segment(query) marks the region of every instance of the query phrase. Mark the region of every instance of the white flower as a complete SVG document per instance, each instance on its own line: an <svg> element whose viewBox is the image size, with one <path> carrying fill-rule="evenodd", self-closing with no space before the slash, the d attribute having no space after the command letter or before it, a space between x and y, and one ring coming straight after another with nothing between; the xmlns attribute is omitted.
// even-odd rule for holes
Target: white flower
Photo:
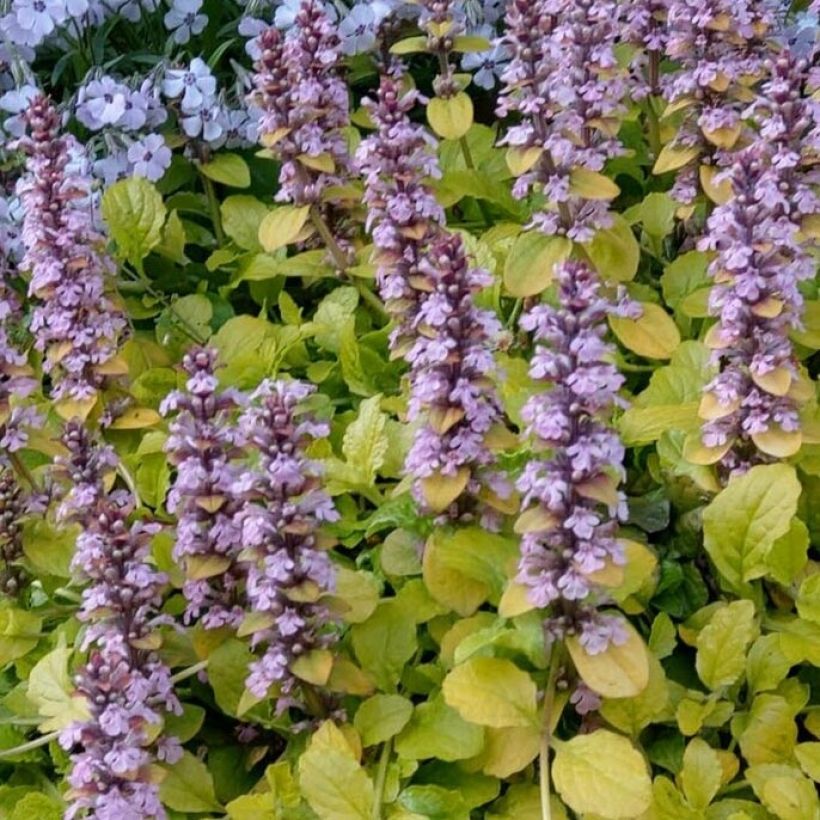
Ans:
<svg viewBox="0 0 820 820"><path fill-rule="evenodd" d="M191 36L200 34L204 29L208 21L207 15L198 13L202 5L202 0L174 0L171 9L164 15L164 23L167 29L174 32L173 37L174 41L180 45L188 43Z"/></svg>
<svg viewBox="0 0 820 820"><path fill-rule="evenodd" d="M129 148L127 154L128 161L133 164L133 174L144 177L151 181L156 181L160 179L170 165L172 153L163 140L162 136L155 134L150 134L143 139L132 144Z"/></svg>
<svg viewBox="0 0 820 820"><path fill-rule="evenodd" d="M341 49L344 54L352 55L366 52L372 48L375 43L376 16L371 5L361 4L352 8L350 12L341 22L338 27L338 31L341 42Z"/></svg>
<svg viewBox="0 0 820 820"><path fill-rule="evenodd" d="M197 57L192 60L189 69L171 69L167 71L163 85L163 93L167 96L173 98L182 95L181 108L182 112L188 114L195 114L213 98L216 90L216 81L209 68L202 59Z"/></svg>

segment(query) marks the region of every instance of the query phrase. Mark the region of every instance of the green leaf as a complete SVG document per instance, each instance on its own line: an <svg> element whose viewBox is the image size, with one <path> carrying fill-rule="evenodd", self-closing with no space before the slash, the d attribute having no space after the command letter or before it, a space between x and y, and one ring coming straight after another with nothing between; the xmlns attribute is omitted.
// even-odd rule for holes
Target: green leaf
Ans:
<svg viewBox="0 0 820 820"><path fill-rule="evenodd" d="M401 732L410 719L413 713L413 703L400 695L376 694L362 703L357 710L354 719L354 725L361 736L363 745L370 746L381 743Z"/></svg>
<svg viewBox="0 0 820 820"><path fill-rule="evenodd" d="M38 644L42 624L42 619L25 610L13 608L6 605L0 608L0 668L11 662L25 655Z"/></svg>
<svg viewBox="0 0 820 820"><path fill-rule="evenodd" d="M165 765L166 774L160 785L160 798L166 806L176 811L187 813L222 812L222 807L215 795L213 778L205 763L188 751L184 751L181 759L171 766Z"/></svg>
<svg viewBox="0 0 820 820"><path fill-rule="evenodd" d="M236 154L230 153L217 153L210 162L201 164L200 171L209 179L228 186L238 188L246 188L250 186L250 171L247 164L243 158Z"/></svg>
<svg viewBox="0 0 820 820"><path fill-rule="evenodd" d="M220 210L223 228L226 234L241 248L251 251L262 251L258 236L260 225L270 211L269 207L255 197L247 195L234 195L226 198L220 205Z"/></svg>
<svg viewBox="0 0 820 820"><path fill-rule="evenodd" d="M458 711L462 718L476 724L500 728L532 725L537 720L536 707L536 686L528 674L507 659L486 657L475 657L450 671L441 686L447 704Z"/></svg>
<svg viewBox="0 0 820 820"><path fill-rule="evenodd" d="M279 820L274 805L273 795L269 793L263 794L245 794L229 802L225 808L229 818L233 820Z"/></svg>
<svg viewBox="0 0 820 820"><path fill-rule="evenodd" d="M606 730L598 730L589 734L578 736L558 746L552 768L556 790L572 810L581 814L589 813L613 820L618 818L637 817L649 808L652 798L652 785L647 766L642 756L627 739Z"/></svg>
<svg viewBox="0 0 820 820"><path fill-rule="evenodd" d="M67 669L68 662L73 653L73 649L62 646L53 650L38 661L30 672L26 696L37 708L40 715L44 719L38 728L44 733L65 728L75 721L87 720L89 716L88 705L84 696L74 694L74 688Z"/></svg>
<svg viewBox="0 0 820 820"><path fill-rule="evenodd" d="M319 817L337 820L371 820L374 793L372 781L357 761L340 730L327 721L312 738L310 744L299 760L299 778L302 794Z"/></svg>
<svg viewBox="0 0 820 820"><path fill-rule="evenodd" d="M436 785L411 785L402 791L398 799L399 804L412 813L413 818L422 817L428 820L469 820L470 816L469 808L459 792Z"/></svg>
<svg viewBox="0 0 820 820"><path fill-rule="evenodd" d="M156 252L168 259L179 264L184 264L189 261L185 255L186 235L184 227L177 211L173 210L169 215L164 228L161 242L156 248Z"/></svg>
<svg viewBox="0 0 820 820"><path fill-rule="evenodd" d="M404 609L394 601L389 600L380 604L368 620L362 623L353 625L351 629L352 642L355 654L364 669L372 674L381 689L388 691L394 689L402 673L405 664L414 654L417 648L416 624Z"/></svg>
<svg viewBox="0 0 820 820"><path fill-rule="evenodd" d="M117 182L106 189L101 202L101 213L116 244L120 255L140 269L142 260L160 243L166 216L166 209L161 196L154 185L142 177L132 177Z"/></svg>
<svg viewBox="0 0 820 820"><path fill-rule="evenodd" d="M765 558L768 574L784 586L789 586L802 572L808 560L809 538L808 529L801 519L793 518L787 532L776 540Z"/></svg>
<svg viewBox="0 0 820 820"><path fill-rule="evenodd" d="M794 751L797 759L804 772L816 782L820 783L820 742L804 742L796 745Z"/></svg>
<svg viewBox="0 0 820 820"><path fill-rule="evenodd" d="M228 714L233 715L238 714L238 707L244 693L249 664L253 659L253 654L244 642L234 639L228 639L211 652L209 659L208 678L214 693L214 698L221 709Z"/></svg>
<svg viewBox="0 0 820 820"><path fill-rule="evenodd" d="M674 321L662 307L653 303L641 303L642 315L636 319L621 317L610 315L609 324L618 339L625 347L643 357L651 359L670 359L681 342L680 333Z"/></svg>
<svg viewBox="0 0 820 820"><path fill-rule="evenodd" d="M361 402L357 418L347 428L343 438L342 451L348 463L354 470L355 480L363 486L370 487L374 485L379 468L383 465L389 444L385 430L387 415L380 410L382 396L379 394Z"/></svg>
<svg viewBox="0 0 820 820"><path fill-rule="evenodd" d="M10 820L61 820L64 814L65 806L62 802L46 794L39 792L32 792L27 794L15 804L14 809L10 816Z"/></svg>
<svg viewBox="0 0 820 820"><path fill-rule="evenodd" d="M801 618L816 624L820 624L820 573L816 573L804 579L800 586L796 603L798 612Z"/></svg>
<svg viewBox="0 0 820 820"><path fill-rule="evenodd" d="M473 757L481 752L484 741L484 731L482 727L464 720L457 711L446 704L440 695L417 705L408 724L396 739L395 746L398 755L404 759L417 760L433 758L446 761L454 761Z"/></svg>
<svg viewBox="0 0 820 820"><path fill-rule="evenodd" d="M186 743L196 735L202 726L205 716L205 709L195 704L182 703L183 712L180 716L169 712L164 719L164 727L163 731L166 736L174 737L181 743Z"/></svg>
<svg viewBox="0 0 820 820"><path fill-rule="evenodd" d="M425 52L427 49L427 36L415 36L399 40L390 47L390 53L396 55L405 55L414 53Z"/></svg>
<svg viewBox="0 0 820 820"><path fill-rule="evenodd" d="M778 695L764 693L755 697L748 714L733 720L732 725L733 734L737 737L742 754L748 763L753 766L758 764L789 762L793 759L793 750L797 740L798 729L794 719L796 710L786 699Z"/></svg>
<svg viewBox="0 0 820 820"><path fill-rule="evenodd" d="M567 259L572 251L572 242L564 237L547 236L537 231L527 231L517 236L505 262L504 275L504 285L510 294L517 297L526 297L539 294L547 288L553 280L555 266Z"/></svg>
<svg viewBox="0 0 820 820"><path fill-rule="evenodd" d="M606 698L600 708L600 713L611 725L619 730L635 736L662 714L668 705L670 698L669 687L662 667L655 657L649 656L649 674L647 684L639 694L632 697Z"/></svg>
<svg viewBox="0 0 820 820"><path fill-rule="evenodd" d="M299 206L287 205L276 208L268 213L259 224L258 233L258 240L264 250L269 253L295 242L302 232L308 220L310 208L309 206Z"/></svg>
<svg viewBox="0 0 820 820"><path fill-rule="evenodd" d="M637 271L640 258L640 247L628 222L619 214L612 214L612 227L598 231L593 239L584 249L603 279L618 282L626 282L633 279Z"/></svg>
<svg viewBox="0 0 820 820"><path fill-rule="evenodd" d="M440 136L446 139L458 139L464 136L469 130L473 123L473 106L472 99L462 91L449 98L434 97L427 103L427 118L433 130Z"/></svg>
<svg viewBox="0 0 820 820"><path fill-rule="evenodd" d="M683 759L683 768L680 774L681 785L688 801L694 808L703 810L710 804L720 788L722 770L719 756L716 751L700 738L695 738L688 743Z"/></svg>
<svg viewBox="0 0 820 820"><path fill-rule="evenodd" d="M750 600L739 600L717 610L708 623L697 635L697 647L696 666L699 677L710 689L715 690L734 684L742 675L746 664L746 650L759 632L755 621L755 606Z"/></svg>
<svg viewBox="0 0 820 820"><path fill-rule="evenodd" d="M665 302L674 310L678 310L681 304L685 298L699 289L709 284L709 278L707 274L708 257L705 253L698 251L690 251L679 256L665 268L660 280Z"/></svg>
<svg viewBox="0 0 820 820"><path fill-rule="evenodd" d="M775 689L787 676L792 664L781 648L781 636L777 634L768 634L760 637L754 642L748 654L746 664L746 672L747 684L751 693L756 694L763 691Z"/></svg>
<svg viewBox="0 0 820 820"><path fill-rule="evenodd" d="M780 820L818 820L819 815L816 787L795 767L779 764L763 764L749 767L746 772L746 777L763 805Z"/></svg>
<svg viewBox="0 0 820 820"><path fill-rule="evenodd" d="M674 226L675 214L680 205L667 193L656 193L649 193L644 199L640 207L641 221L644 229L649 235L660 239L669 234Z"/></svg>
<svg viewBox="0 0 820 820"><path fill-rule="evenodd" d="M801 488L793 467L782 463L756 466L743 475L732 480L703 512L704 547L731 589L742 594L748 589L747 582L763 576L767 569L766 561L776 540L788 532L797 509Z"/></svg>

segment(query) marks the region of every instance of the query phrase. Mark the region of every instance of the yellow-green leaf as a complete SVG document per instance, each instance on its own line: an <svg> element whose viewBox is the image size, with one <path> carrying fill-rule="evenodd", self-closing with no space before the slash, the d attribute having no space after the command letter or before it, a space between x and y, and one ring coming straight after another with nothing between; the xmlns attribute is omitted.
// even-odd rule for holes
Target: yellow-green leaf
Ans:
<svg viewBox="0 0 820 820"><path fill-rule="evenodd" d="M606 730L598 730L586 735L580 735L558 745L552 769L556 789L566 804L574 811L581 814L593 814L608 820L637 817L648 809L652 800L652 785L647 766L642 756L627 739Z"/></svg>
<svg viewBox="0 0 820 820"><path fill-rule="evenodd" d="M217 153L211 161L200 166L200 171L208 178L225 185L237 188L246 188L250 186L250 171L247 164L243 158L236 154L230 153Z"/></svg>
<svg viewBox="0 0 820 820"><path fill-rule="evenodd" d="M299 780L302 794L319 817L335 820L371 820L374 795L373 782L359 763L340 730L327 721L312 739L310 744L299 760Z"/></svg>
<svg viewBox="0 0 820 820"><path fill-rule="evenodd" d="M618 282L625 282L633 279L637 271L640 258L640 248L631 227L624 217L619 214L611 214L612 223L611 227L597 231L593 239L584 249L603 279Z"/></svg>
<svg viewBox="0 0 820 820"><path fill-rule="evenodd" d="M473 123L473 104L469 95L462 91L449 98L435 97L428 102L427 109L427 117L431 127L440 136L446 139L458 139L466 134Z"/></svg>
<svg viewBox="0 0 820 820"><path fill-rule="evenodd" d="M309 206L296 206L288 205L277 208L266 215L262 220L259 226L258 233L259 242L265 251L270 253L295 241L302 231L309 217Z"/></svg>
<svg viewBox="0 0 820 820"><path fill-rule="evenodd" d="M747 649L756 636L758 630L755 621L755 607L751 600L739 600L719 609L713 614L709 622L698 634L696 643L697 647L696 666L699 677L710 689L715 690L732 685L741 677L745 669Z"/></svg>
<svg viewBox="0 0 820 820"><path fill-rule="evenodd" d="M165 766L165 776L160 784L160 798L165 805L174 810L185 813L222 813L222 808L215 795L213 777L204 762L188 751L184 751L182 758L171 766Z"/></svg>
<svg viewBox="0 0 820 820"><path fill-rule="evenodd" d="M620 189L613 181L603 174L581 167L571 169L570 176L570 193L588 200L612 200L620 194Z"/></svg>
<svg viewBox="0 0 820 820"><path fill-rule="evenodd" d="M627 633L627 640L621 644L612 643L602 652L592 655L588 654L576 636L566 638L566 645L577 671L586 684L597 693L610 698L622 698L636 696L644 690L649 680L649 659L648 652L642 638L628 622L623 619L622 624Z"/></svg>
<svg viewBox="0 0 820 820"><path fill-rule="evenodd" d="M27 698L36 706L39 713L44 719L39 728L44 733L65 728L76 721L88 720L90 714L85 697L74 693L74 687L66 667L74 651L67 647L57 647L38 661L29 674L28 687L26 693Z"/></svg>
<svg viewBox="0 0 820 820"><path fill-rule="evenodd" d="M677 147L671 143L664 146L658 156L654 165L653 170L653 174L661 174L678 169L686 165L697 157L701 151L696 147L684 148L686 147Z"/></svg>
<svg viewBox="0 0 820 820"><path fill-rule="evenodd" d="M743 475L732 479L727 487L717 495L703 513L704 547L723 577L736 592L746 589L746 582L763 576L767 570L766 560L776 540L787 533L797 510L797 503L802 489L793 467L785 464L757 465Z"/></svg>
<svg viewBox="0 0 820 820"><path fill-rule="evenodd" d="M549 286L553 279L555 266L567 259L572 251L572 242L564 237L548 236L536 231L527 231L517 237L506 259L504 271L504 284L508 292L515 297L526 297L539 294Z"/></svg>
<svg viewBox="0 0 820 820"><path fill-rule="evenodd" d="M443 681L442 688L447 704L455 709L466 720L481 725L499 728L531 725L537 720L536 707L536 686L528 674L507 659L487 657L474 657L452 670Z"/></svg>
<svg viewBox="0 0 820 820"><path fill-rule="evenodd" d="M661 306L653 303L641 303L642 315L636 319L613 316L609 317L610 327L624 346L643 357L651 359L669 359L681 343L680 333L674 321Z"/></svg>
<svg viewBox="0 0 820 820"><path fill-rule="evenodd" d="M153 184L142 177L132 177L117 182L106 189L101 202L101 213L122 257L139 267L144 257L160 243L166 215L166 209L161 195Z"/></svg>
<svg viewBox="0 0 820 820"><path fill-rule="evenodd" d="M361 736L363 745L367 747L381 743L401 732L413 715L413 703L406 698L398 695L376 694L361 704L357 710L354 719L354 725Z"/></svg>
<svg viewBox="0 0 820 820"><path fill-rule="evenodd" d="M695 738L687 745L683 758L683 767L680 773L681 784L685 795L688 801L694 808L703 810L710 804L720 788L722 770L719 756L716 751L700 738Z"/></svg>
<svg viewBox="0 0 820 820"><path fill-rule="evenodd" d="M484 743L485 730L480 726L464 720L455 709L447 705L442 697L439 695L416 706L408 723L395 740L396 753L401 757L410 760L420 760L433 758L445 761L453 761L471 758L480 752Z"/></svg>

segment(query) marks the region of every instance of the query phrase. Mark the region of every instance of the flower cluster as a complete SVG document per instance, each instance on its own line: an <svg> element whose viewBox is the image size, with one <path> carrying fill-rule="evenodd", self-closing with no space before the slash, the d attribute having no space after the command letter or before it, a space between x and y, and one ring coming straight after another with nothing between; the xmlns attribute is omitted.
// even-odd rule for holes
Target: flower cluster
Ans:
<svg viewBox="0 0 820 820"><path fill-rule="evenodd" d="M718 152L718 164L725 164L719 154L734 147L742 131L741 116L749 97L749 88L759 77L768 47L767 41L777 21L778 3L771 0L670 0L668 11L667 55L680 64L680 70L670 75L664 90L667 100L685 109L685 118L678 131L674 144L683 148L710 146L711 151ZM678 174L673 192L678 201L690 202L697 193L697 168L693 164Z"/></svg>
<svg viewBox="0 0 820 820"><path fill-rule="evenodd" d="M230 416L242 402L242 397L234 390L219 391L215 372L216 352L210 349L195 349L185 355L182 365L188 376L185 391L172 391L161 404L164 415L176 411L177 415L171 423L165 449L178 472L167 499L168 511L177 516L176 544L172 556L185 568L187 579L182 589L187 601L186 619L200 619L205 628L216 628L227 625L237 626L244 613L237 596L242 575L237 559L240 546L240 531L236 516L239 505L233 493L233 484L238 477L238 468L231 462L241 451L242 440Z"/></svg>
<svg viewBox="0 0 820 820"><path fill-rule="evenodd" d="M364 201L367 206L366 229L371 232L376 250L374 257L381 296L395 324L391 337L391 348L399 355L405 353L417 333L414 324L422 292L413 283L421 276L419 268L432 240L442 229L445 220L444 213L427 181L441 176L436 156L436 141L424 127L411 121L409 114L421 97L415 89L402 90L401 78L385 74L381 79L377 102L365 99L364 104L376 126L376 131L361 142L356 155L357 166L365 181Z"/></svg>
<svg viewBox="0 0 820 820"><path fill-rule="evenodd" d="M163 713L181 714L168 669L156 655L161 641L156 629L165 619L159 615L166 578L148 562L149 541L159 527L139 521L127 522L134 509L134 498L126 491L105 492L107 474L116 469L118 459L110 447L94 443L80 422L68 422L61 439L68 455L56 459L56 467L71 487L58 508L58 521L81 525L71 568L90 583L83 593L79 619L87 624L83 645L90 648L88 661L76 677L77 692L86 700L89 718L77 721L61 732L60 744L71 753L70 785L72 802L67 818L87 810L97 818L121 818L166 817L150 767L155 758L173 762L182 754L176 739L156 736Z"/></svg>
<svg viewBox="0 0 820 820"><path fill-rule="evenodd" d="M20 562L23 557L22 530L22 521L25 511L23 494L12 471L5 468L0 474L0 595L14 597L18 596L24 587L26 579L26 573Z"/></svg>
<svg viewBox="0 0 820 820"><path fill-rule="evenodd" d="M612 563L623 564L623 551L615 537L618 521L626 519L626 499L617 486L624 477L624 447L607 420L618 400L617 393L624 381L611 360L615 348L604 340L607 313L630 311L630 305L614 306L601 296L598 276L583 262L567 261L557 269L558 307L542 303L521 317L521 328L534 334L536 349L531 361L530 376L551 386L547 391L530 397L521 413L538 450L549 450L547 457L531 459L516 485L522 494L522 511L515 528L522 536L518 581L528 587L530 600L537 606L554 608L545 626L553 638L575 633L589 654L601 653L612 642L618 644L627 638L618 620L595 609L602 595L590 575Z"/></svg>
<svg viewBox="0 0 820 820"><path fill-rule="evenodd" d="M249 100L261 109L259 132L261 143L272 151L282 163L278 200L301 205L320 203L323 191L346 174L350 161L342 129L349 124L349 105L347 88L337 72L340 56L339 39L334 27L318 0L302 0L292 28L285 37L274 27L263 29L255 45L260 57L255 63L254 88Z"/></svg>
<svg viewBox="0 0 820 820"><path fill-rule="evenodd" d="M667 14L670 0L629 0L624 7L624 21L626 38L640 49L633 62L633 73L632 96L640 98L648 94L660 94L660 63L665 53L669 37Z"/></svg>
<svg viewBox="0 0 820 820"><path fill-rule="evenodd" d="M339 517L329 496L321 487L319 466L305 455L310 441L328 436L330 428L300 411L299 405L314 388L301 382L265 381L252 395L250 404L239 421L249 449L259 452L258 469L245 471L234 484L235 492L244 499L244 507L240 513L242 557L247 563L246 596L254 619L253 646L264 645L264 655L252 664L246 687L259 698L265 697L272 686L277 685L279 712L298 702L298 680L292 669L292 663L312 650L330 645L334 634L328 630L329 614L319 597L334 588L334 571L328 555L319 549L317 529L322 523L335 521Z"/></svg>
<svg viewBox="0 0 820 820"><path fill-rule="evenodd" d="M607 202L583 197L576 182L579 174L602 171L606 161L622 152L622 146L615 137L624 110L622 102L626 88L624 72L620 68L614 50L619 38L619 5L612 0L511 0L507 8L507 29L504 40L513 58L501 75L505 85L497 109L499 116L520 113L522 122L509 128L503 142L537 160L517 180L512 193L520 198L536 190L544 196L549 206L536 212L532 223L546 234L562 233L582 243L590 240L598 228L610 226Z"/></svg>
<svg viewBox="0 0 820 820"><path fill-rule="evenodd" d="M456 517L470 513L457 502L463 491L474 498L481 494L490 505L503 509L512 489L500 475L486 470L496 461L487 441L488 435L501 418L501 410L490 378L494 371L493 346L502 329L494 313L476 306L474 295L493 281L486 271L470 267L460 235L440 233L418 264L418 272L410 284L418 291L418 309L412 321L415 338L405 355L411 367L408 418L421 423L405 462L405 471L416 479L414 494L424 507Z"/></svg>
<svg viewBox="0 0 820 820"><path fill-rule="evenodd" d="M700 439L708 451L695 456L701 460L720 461L725 472L738 472L757 462L790 455L800 447L801 438L798 408L801 391L789 330L800 326L803 299L797 285L815 276L815 264L808 237L801 230L804 220L820 211L811 164L820 147L820 105L809 93L811 65L809 59L784 53L765 61L766 79L754 104L745 112L759 133L752 145L737 154L729 172L733 197L712 212L701 248L718 251L709 269L715 283L710 294L710 312L719 319L708 337L722 370L708 385L699 410L704 422Z"/></svg>
<svg viewBox="0 0 820 820"><path fill-rule="evenodd" d="M125 327L125 318L106 292L106 278L112 271L111 262L104 254L102 237L94 225L88 177L81 170L72 170L73 154L82 160L82 152L71 137L60 134L59 116L47 99L39 96L26 114L30 132L20 143L28 155L27 168L30 175L21 188L25 210L22 237L26 249L20 268L31 272L30 295L38 300L31 323L36 348L45 354L43 369L52 377L52 398L92 403L105 381L117 348L117 341Z"/></svg>

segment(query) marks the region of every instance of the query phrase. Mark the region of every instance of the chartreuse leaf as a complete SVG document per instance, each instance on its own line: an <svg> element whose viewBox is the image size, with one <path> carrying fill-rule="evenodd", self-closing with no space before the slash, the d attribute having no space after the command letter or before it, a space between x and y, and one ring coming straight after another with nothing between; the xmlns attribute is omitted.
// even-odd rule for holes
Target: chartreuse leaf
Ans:
<svg viewBox="0 0 820 820"><path fill-rule="evenodd" d="M447 705L440 695L416 706L408 723L397 737L395 743L396 752L400 757L412 760L417 760L433 758L445 761L455 761L473 757L481 751L484 741L484 729L480 726L463 719L456 710Z"/></svg>
<svg viewBox="0 0 820 820"><path fill-rule="evenodd" d="M715 498L703 513L704 547L731 589L742 594L748 589L747 583L765 574L767 569L766 560L776 540L788 532L796 512L801 488L793 467L781 463L755 466L743 475L733 479Z"/></svg>
<svg viewBox="0 0 820 820"><path fill-rule="evenodd" d="M522 770L536 758L539 752L541 734L539 728L534 725L523 727L494 728L486 726L484 746L481 752L464 764L472 768L478 767L484 774L500 778L506 778Z"/></svg>
<svg viewBox="0 0 820 820"><path fill-rule="evenodd" d="M374 796L373 783L358 761L357 755L339 728L327 720L312 737L307 749L299 759L299 780L302 794L319 817L337 820L371 820Z"/></svg>
<svg viewBox="0 0 820 820"><path fill-rule="evenodd" d="M625 347L641 356L651 359L670 359L681 342L680 333L674 321L661 306L653 303L641 303L642 314L636 319L614 316L609 316L609 323L614 333Z"/></svg>
<svg viewBox="0 0 820 820"><path fill-rule="evenodd" d="M717 610L708 623L698 634L696 664L698 674L703 683L713 690L732 685L741 677L745 668L747 649L756 636L758 630L755 620L755 607L751 600L739 600Z"/></svg>
<svg viewBox="0 0 820 820"><path fill-rule="evenodd" d="M755 694L759 692L775 689L787 676L792 664L781 648L781 637L777 633L760 636L753 644L746 659L746 680L750 691Z"/></svg>
<svg viewBox="0 0 820 820"><path fill-rule="evenodd" d="M223 152L216 153L212 160L200 166L200 171L208 178L225 185L237 188L246 188L250 186L250 171L247 164L243 158L236 154Z"/></svg>
<svg viewBox="0 0 820 820"><path fill-rule="evenodd" d="M172 765L164 766L165 776L160 784L160 798L166 806L176 811L187 813L222 812L222 808L215 795L213 778L205 763L188 751L184 751L181 759Z"/></svg>
<svg viewBox="0 0 820 820"><path fill-rule="evenodd" d="M474 657L452 670L443 681L442 690L447 704L457 710L463 719L481 725L499 728L533 725L537 720L536 707L536 686L528 674L507 659L487 657Z"/></svg>
<svg viewBox="0 0 820 820"><path fill-rule="evenodd" d="M681 784L686 798L691 806L700 810L705 809L711 802L717 793L721 785L721 776L722 772L720 759L716 751L700 738L695 738L688 743L683 758L683 768L680 774Z"/></svg>
<svg viewBox="0 0 820 820"><path fill-rule="evenodd" d="M67 667L73 652L71 648L59 646L39 660L30 672L26 694L28 700L36 706L39 713L44 719L39 728L44 733L65 728L75 721L87 720L89 716L88 704L84 696L76 694Z"/></svg>
<svg viewBox="0 0 820 820"><path fill-rule="evenodd" d="M798 710L783 697L773 694L765 693L756 696L747 715L737 716L732 722L733 734L737 737L742 754L748 763L752 765L771 763L790 762L793 758L793 750L797 740L797 727L794 717Z"/></svg>
<svg viewBox="0 0 820 820"><path fill-rule="evenodd" d="M342 452L355 475L355 481L364 486L372 486L375 482L377 472L384 464L389 444L385 429L388 416L380 410L382 395L378 394L362 401L359 406L358 416L347 428L343 437Z"/></svg>
<svg viewBox="0 0 820 820"><path fill-rule="evenodd" d="M657 659L650 655L648 664L649 672L647 685L640 693L634 696L605 699L600 708L601 715L613 726L619 730L635 736L665 711L670 699L669 688L663 668Z"/></svg>
<svg viewBox="0 0 820 820"><path fill-rule="evenodd" d="M354 725L361 736L363 746L371 746L383 742L399 733L407 724L413 713L413 703L400 695L376 694L361 704L356 712L354 719Z"/></svg>
<svg viewBox="0 0 820 820"><path fill-rule="evenodd" d="M654 820L703 820L703 813L696 811L689 806L685 798L667 777L658 777L653 781L652 794L652 805L650 810L647 814Z"/></svg>
<svg viewBox="0 0 820 820"><path fill-rule="evenodd" d="M277 820L272 793L263 793L261 794L244 794L229 803L225 807L228 817L232 820Z"/></svg>
<svg viewBox="0 0 820 820"><path fill-rule="evenodd" d="M121 256L139 268L143 260L162 240L162 228L165 222L166 209L161 196L154 185L143 177L134 176L117 182L107 188L101 200L101 214L108 227L110 234L116 243Z"/></svg>
<svg viewBox="0 0 820 820"><path fill-rule="evenodd" d="M618 282L626 282L632 280L637 272L640 259L640 248L630 226L624 217L619 214L611 214L612 226L598 231L591 242L583 248L603 279Z"/></svg>
<svg viewBox="0 0 820 820"><path fill-rule="evenodd" d="M644 690L649 680L649 655L642 638L627 621L622 620L622 625L627 635L626 641L620 644L610 643L605 651L592 655L587 652L575 636L568 637L566 641L567 648L578 673L586 684L597 693L609 698L624 698L636 696Z"/></svg>
<svg viewBox="0 0 820 820"><path fill-rule="evenodd" d="M794 749L796 758L804 772L814 781L820 783L820 742L804 742L796 745Z"/></svg>
<svg viewBox="0 0 820 820"><path fill-rule="evenodd" d="M804 569L808 559L809 537L808 529L802 520L794 517L787 532L776 540L766 556L765 561L767 568L767 574L785 586L790 585Z"/></svg>
<svg viewBox="0 0 820 820"><path fill-rule="evenodd" d="M581 814L587 813L610 819L637 817L649 808L652 800L652 785L647 766L642 756L626 738L606 730L598 730L589 734L577 736L557 746L552 772L556 789L566 804L574 811Z"/></svg>
<svg viewBox="0 0 820 820"><path fill-rule="evenodd" d="M427 104L427 117L431 127L438 135L446 139L458 139L464 136L469 130L473 123L473 103L469 95L462 91L451 97L433 97Z"/></svg>
<svg viewBox="0 0 820 820"><path fill-rule="evenodd" d="M41 618L25 610L13 608L7 604L0 608L0 668L13 661L27 654L38 642L42 624Z"/></svg>
<svg viewBox="0 0 820 820"><path fill-rule="evenodd" d="M820 624L820 573L816 573L804 579L800 586L796 603L798 612L801 617L816 624Z"/></svg>
<svg viewBox="0 0 820 820"><path fill-rule="evenodd" d="M258 251L262 249L258 236L260 224L271 209L264 203L252 196L244 195L234 195L226 198L220 205L220 212L224 231L241 249L252 251Z"/></svg>
<svg viewBox="0 0 820 820"><path fill-rule="evenodd" d="M508 788L501 799L493 803L491 812L486 815L486 820L542 820L540 789L534 784L517 783ZM565 808L558 797L553 794L550 798L551 820L568 820Z"/></svg>
<svg viewBox="0 0 820 820"><path fill-rule="evenodd" d="M547 236L537 231L527 231L519 235L515 240L506 259L503 278L505 287L510 294L516 297L525 297L537 295L546 289L553 280L555 266L567 259L572 251L572 242L565 237Z"/></svg>
<svg viewBox="0 0 820 820"><path fill-rule="evenodd" d="M468 806L460 793L437 785L411 785L402 791L398 799L399 804L405 809L411 813L410 818L427 818L427 820L469 820L470 814Z"/></svg>
<svg viewBox="0 0 820 820"><path fill-rule="evenodd" d="M763 764L749 767L746 771L746 777L760 801L768 809L780 820L818 820L820 816L816 787L794 766L779 764Z"/></svg>
<svg viewBox="0 0 820 820"><path fill-rule="evenodd" d="M394 600L389 600L380 604L369 618L362 623L354 624L351 630L352 643L355 654L364 669L372 675L381 688L388 691L394 688L400 677L405 664L414 654L417 648L416 627L415 622L401 605Z"/></svg>
<svg viewBox="0 0 820 820"><path fill-rule="evenodd" d="M277 208L269 212L261 221L258 228L258 240L264 250L269 253L293 243L301 234L307 222L309 215L309 206L301 206L285 205Z"/></svg>

